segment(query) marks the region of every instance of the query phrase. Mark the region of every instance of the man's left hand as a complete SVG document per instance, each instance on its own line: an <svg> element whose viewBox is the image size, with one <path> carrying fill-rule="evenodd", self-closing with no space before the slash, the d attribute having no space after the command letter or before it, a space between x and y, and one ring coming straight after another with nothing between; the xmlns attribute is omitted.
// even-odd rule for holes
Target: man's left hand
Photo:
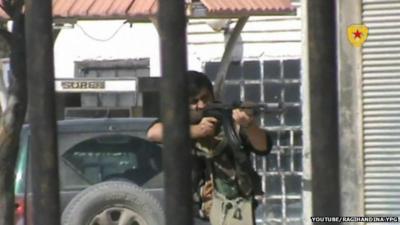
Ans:
<svg viewBox="0 0 400 225"><path fill-rule="evenodd" d="M234 109L232 112L232 116L235 122L239 125L244 127L248 127L253 123L254 119L251 111L249 110Z"/></svg>

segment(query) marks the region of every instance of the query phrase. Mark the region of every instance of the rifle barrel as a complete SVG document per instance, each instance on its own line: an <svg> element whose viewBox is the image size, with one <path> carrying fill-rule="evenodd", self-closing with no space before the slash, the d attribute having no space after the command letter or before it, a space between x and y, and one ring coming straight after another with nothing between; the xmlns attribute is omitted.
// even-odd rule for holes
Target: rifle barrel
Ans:
<svg viewBox="0 0 400 225"><path fill-rule="evenodd" d="M230 104L222 103L212 103L208 104L207 108L211 109L211 108L230 109L242 108L243 109L260 109L269 110L267 109L281 110L282 108L282 104L280 103L234 103Z"/></svg>

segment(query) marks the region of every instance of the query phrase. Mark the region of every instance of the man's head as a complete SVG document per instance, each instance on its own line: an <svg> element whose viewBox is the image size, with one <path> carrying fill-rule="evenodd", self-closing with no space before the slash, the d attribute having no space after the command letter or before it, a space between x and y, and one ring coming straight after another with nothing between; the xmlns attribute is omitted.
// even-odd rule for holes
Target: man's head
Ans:
<svg viewBox="0 0 400 225"><path fill-rule="evenodd" d="M214 97L212 84L211 82L205 74L199 72L193 71L187 71L188 79L189 99L190 109L195 110L200 110L204 109L207 105L209 103L214 101Z"/></svg>

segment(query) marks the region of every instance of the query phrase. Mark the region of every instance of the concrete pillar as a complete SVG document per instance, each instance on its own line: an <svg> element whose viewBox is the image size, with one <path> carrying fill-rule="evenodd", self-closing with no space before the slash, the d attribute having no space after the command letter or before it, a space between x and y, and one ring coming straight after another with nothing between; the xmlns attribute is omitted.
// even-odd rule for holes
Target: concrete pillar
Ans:
<svg viewBox="0 0 400 225"><path fill-rule="evenodd" d="M337 52L338 56L338 83L339 125L339 168L341 215L348 216L364 216L363 169L362 129L362 116L361 112L362 108L361 65L361 48L356 48L347 40L347 27L352 24L361 24L362 3L361 0L353 0L351 1L338 1L337 8L337 32L338 48ZM348 223L356 225L361 223Z"/></svg>

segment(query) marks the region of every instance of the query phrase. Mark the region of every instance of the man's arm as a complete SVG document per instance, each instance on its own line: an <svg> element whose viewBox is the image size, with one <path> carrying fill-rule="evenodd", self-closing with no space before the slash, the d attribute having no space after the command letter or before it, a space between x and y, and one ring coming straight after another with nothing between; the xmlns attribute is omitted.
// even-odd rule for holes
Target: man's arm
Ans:
<svg viewBox="0 0 400 225"><path fill-rule="evenodd" d="M163 138L163 126L161 122L156 122L158 123L154 123L147 131L146 135L148 140L153 141L151 142L156 142L161 143Z"/></svg>
<svg viewBox="0 0 400 225"><path fill-rule="evenodd" d="M198 124L192 125L190 127L190 134L192 139L196 139L214 135L215 133L215 126L217 122L217 119L213 117L204 117ZM163 124L160 122L154 124L148 129L147 134L147 138L151 141L161 143L163 139Z"/></svg>
<svg viewBox="0 0 400 225"><path fill-rule="evenodd" d="M253 116L249 113L245 113L247 112L245 110L235 109L233 112L232 116L234 120L237 124L241 126L241 128L245 133L249 141L254 148L256 150L260 152L266 152L269 150L267 141L268 142L267 138L266 131L260 128L259 127L254 120Z"/></svg>
<svg viewBox="0 0 400 225"><path fill-rule="evenodd" d="M249 125L249 126L241 128L244 130L244 131L248 139L251 144L257 151L262 152L266 152L269 150L268 147L268 141L269 141L266 134L266 131L260 128L259 127L255 122L254 122Z"/></svg>

